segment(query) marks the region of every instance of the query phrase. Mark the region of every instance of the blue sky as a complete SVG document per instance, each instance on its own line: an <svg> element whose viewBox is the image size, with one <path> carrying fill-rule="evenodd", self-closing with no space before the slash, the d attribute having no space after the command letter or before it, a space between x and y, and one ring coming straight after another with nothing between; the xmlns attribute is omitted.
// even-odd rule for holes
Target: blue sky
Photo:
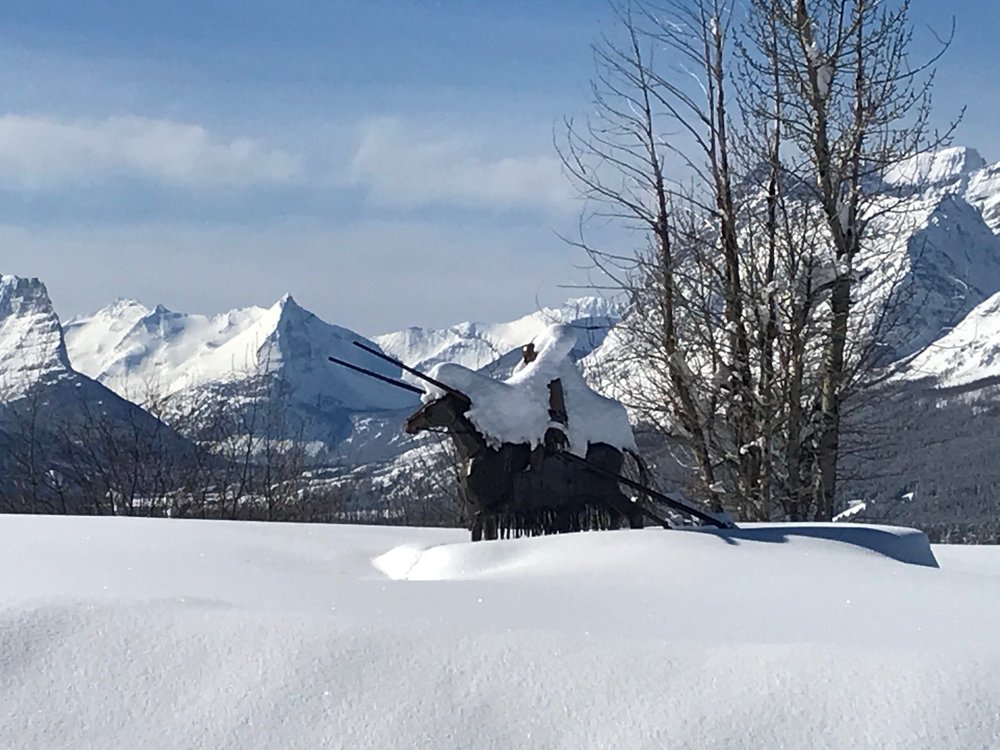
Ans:
<svg viewBox="0 0 1000 750"><path fill-rule="evenodd" d="M573 229L579 208L555 161L551 136L561 117L587 109L590 43L611 21L604 0L357 0L262 2L243 0L5 0L0 9L0 271L44 278L62 315L84 313L122 295L187 311L213 312L247 304L269 304L287 291L326 319L370 334L408 325L443 325L460 320L511 318L573 294L559 285L586 281L582 258L555 236ZM940 66L937 102L941 120L967 103L970 109L958 140L1000 160L997 33L1000 5L982 0L913 0L919 45L931 40L926 27L947 30L952 13L959 17L956 44Z"/></svg>

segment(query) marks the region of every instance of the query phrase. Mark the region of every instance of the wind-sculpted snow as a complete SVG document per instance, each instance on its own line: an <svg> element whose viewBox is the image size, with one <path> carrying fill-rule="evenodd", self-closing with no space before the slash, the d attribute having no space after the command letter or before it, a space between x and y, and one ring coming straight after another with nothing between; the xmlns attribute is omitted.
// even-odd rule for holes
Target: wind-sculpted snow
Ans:
<svg viewBox="0 0 1000 750"><path fill-rule="evenodd" d="M909 565L848 542L780 533L769 539L727 539L713 533L652 530L576 534L471 545L461 531L101 518L43 518L0 517L0 737L11 748L350 748L354 749L699 748L995 747L1000 740L1000 634L1000 591L986 561L946 549L957 571ZM394 580L381 571L391 550L397 568Z"/></svg>
<svg viewBox="0 0 1000 750"><path fill-rule="evenodd" d="M598 543L572 541L551 542L529 539L518 545L491 545L475 543L437 545L424 549L410 545L397 547L372 560L375 567L392 579L417 581L446 580L481 580L511 578L543 578L573 575L606 579L609 584L617 578L634 577L635 557L654 557L664 553L664 539L650 532L640 535L603 537ZM676 535L683 535L682 545L750 545L787 544L804 549L817 548L828 554L853 553L877 555L903 563L934 568L939 567L926 536L917 530L870 525L808 523L804 524L745 524L737 529L679 529ZM704 534L709 540L690 540L690 534ZM580 555L581 544L589 550L585 556Z"/></svg>

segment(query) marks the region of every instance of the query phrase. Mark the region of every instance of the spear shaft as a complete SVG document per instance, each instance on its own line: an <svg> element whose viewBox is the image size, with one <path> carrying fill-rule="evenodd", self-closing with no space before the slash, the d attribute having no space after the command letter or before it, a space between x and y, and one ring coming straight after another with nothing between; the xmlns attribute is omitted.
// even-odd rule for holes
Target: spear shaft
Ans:
<svg viewBox="0 0 1000 750"><path fill-rule="evenodd" d="M424 393L423 389L413 385L392 378L361 367L329 355L328 359L333 362L349 369L405 390L415 393L420 394Z"/></svg>
<svg viewBox="0 0 1000 750"><path fill-rule="evenodd" d="M717 515L700 509L685 501L651 489L639 483L596 465L574 454L566 452L555 454L580 464L591 472L616 480L629 487L655 498L664 504L676 510L690 515L720 529L732 529L736 528L735 524L728 520Z"/></svg>
<svg viewBox="0 0 1000 750"><path fill-rule="evenodd" d="M469 400L467 396L454 388L425 374L378 350L368 346L362 342L354 341L353 345L377 357L398 367L403 371L408 373L436 387L445 392L465 400Z"/></svg>

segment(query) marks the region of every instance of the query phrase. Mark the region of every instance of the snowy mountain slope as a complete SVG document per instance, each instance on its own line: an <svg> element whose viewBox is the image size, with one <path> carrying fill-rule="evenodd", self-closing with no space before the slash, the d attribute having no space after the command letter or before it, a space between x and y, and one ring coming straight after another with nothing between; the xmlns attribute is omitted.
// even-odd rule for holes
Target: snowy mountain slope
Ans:
<svg viewBox="0 0 1000 750"><path fill-rule="evenodd" d="M954 571L908 565L877 553L880 544L856 538L851 527L836 530L842 541L809 538L792 527L747 532L729 541L711 532L624 531L469 544L463 531L129 519L0 517L0 639L5 667L0 673L0 735L10 747L81 748L421 748L425 750L537 748L995 747L1000 740L1000 638L995 624L1000 614L997 578L975 572L982 560ZM864 529L886 540L897 532Z"/></svg>
<svg viewBox="0 0 1000 750"><path fill-rule="evenodd" d="M951 330L911 359L902 371L902 378L908 380L932 379L934 385L945 388L970 385L977 382L1000 377L1000 292L979 305Z"/></svg>
<svg viewBox="0 0 1000 750"><path fill-rule="evenodd" d="M918 155L894 167L883 179L892 192L904 195L932 192L959 196L979 210L982 214L986 223L994 233L1000 233L1000 163L990 165L976 150L966 147L953 147Z"/></svg>
<svg viewBox="0 0 1000 750"><path fill-rule="evenodd" d="M46 394L42 400L49 400L52 393L74 394L72 398L62 402L61 406L70 406L72 401L95 404L105 403L119 409L135 409L134 405L128 404L113 394L110 390L72 368L60 322L43 283L38 280L0 274L0 403L13 403L39 388Z"/></svg>
<svg viewBox="0 0 1000 750"><path fill-rule="evenodd" d="M467 322L458 324L447 329L426 329L413 327L400 331L376 336L375 340L387 353L408 364L424 371L437 364L447 362L456 363L472 369L488 369L495 364L502 370L509 369L501 359L513 350L518 350L544 331L548 326L559 323L571 324L578 328L578 344L575 354L579 359L601 345L608 331L619 316L619 307L613 302L597 296L569 300L559 308L545 308L513 321L495 324Z"/></svg>
<svg viewBox="0 0 1000 750"><path fill-rule="evenodd" d="M965 192L965 199L980 209L986 222L995 233L1000 233L1000 164L993 164L978 171L970 177L968 186Z"/></svg>
<svg viewBox="0 0 1000 750"><path fill-rule="evenodd" d="M328 362L328 356L335 356L392 377L399 377L400 371L352 346L354 341L373 343L348 329L327 324L287 295L269 308L251 307L213 316L176 313L159 306L151 311L135 302L118 302L87 317L70 320L65 329L70 359L83 371L122 394L131 394L141 402L149 389L160 395L179 395L188 401L209 398L238 399L261 393L261 379L267 383L265 400L283 399L291 413L286 426L297 435L303 429L305 438L330 448L350 433L350 414L405 409L416 403L415 396Z"/></svg>
<svg viewBox="0 0 1000 750"><path fill-rule="evenodd" d="M896 292L897 324L889 336L897 360L924 349L962 319L976 306L1000 290L1000 238L985 223L980 211L957 194L932 194L913 201L905 211L887 217L879 229L886 237L879 255L897 259L900 282ZM885 297L884 293L867 282L859 293L862 298ZM880 274L873 274L872 280L881 279ZM880 261L878 265L889 265L890 261Z"/></svg>

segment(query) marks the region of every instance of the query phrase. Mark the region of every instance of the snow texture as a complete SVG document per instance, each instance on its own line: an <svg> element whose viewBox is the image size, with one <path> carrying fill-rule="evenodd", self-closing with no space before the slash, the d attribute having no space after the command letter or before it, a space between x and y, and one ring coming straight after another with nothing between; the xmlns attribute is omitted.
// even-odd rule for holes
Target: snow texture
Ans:
<svg viewBox="0 0 1000 750"><path fill-rule="evenodd" d="M549 416L550 383L558 379L562 386L568 418L565 429L571 453L585 457L589 443L604 443L620 449L635 449L634 438L625 408L619 403L598 394L589 387L570 355L577 344L577 332L571 325L549 326L533 340L538 357L530 363L521 364L507 380L499 381L457 364L443 363L433 368L429 375L466 395L473 404L466 415L494 447L504 443L527 443L534 447L541 444L548 428L554 425ZM435 387L426 384L425 402L440 398L444 393Z"/></svg>
<svg viewBox="0 0 1000 750"><path fill-rule="evenodd" d="M10 748L303 749L321 748L455 750L618 748L987 748L1000 744L1000 593L996 547L967 558L964 549L940 549L956 569L909 565L879 552L887 542L919 548L919 533L838 524L826 539L809 535L810 527L763 527L734 534L653 530L592 533L470 544L460 531L111 518L0 516L0 738Z"/></svg>

